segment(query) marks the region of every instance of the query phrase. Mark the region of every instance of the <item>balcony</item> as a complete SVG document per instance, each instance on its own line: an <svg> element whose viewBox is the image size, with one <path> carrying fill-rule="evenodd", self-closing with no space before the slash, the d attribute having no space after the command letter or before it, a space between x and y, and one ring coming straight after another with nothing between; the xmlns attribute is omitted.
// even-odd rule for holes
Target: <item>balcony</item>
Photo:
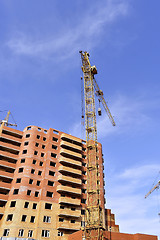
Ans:
<svg viewBox="0 0 160 240"><path fill-rule="evenodd" d="M17 161L17 157L19 157L14 154L4 151L0 150L0 156L4 156L2 157L6 158L15 163Z"/></svg>
<svg viewBox="0 0 160 240"><path fill-rule="evenodd" d="M0 176L6 178L13 179L13 175L15 175L13 173L5 172L0 170Z"/></svg>
<svg viewBox="0 0 160 240"><path fill-rule="evenodd" d="M63 223L59 223L58 229L70 230L71 232L71 230L74 231L80 230L80 222L75 223L65 222L61 222Z"/></svg>
<svg viewBox="0 0 160 240"><path fill-rule="evenodd" d="M61 157L59 160L59 162L66 165L70 165L76 167L81 167L82 165L82 163L78 161L70 159L70 158Z"/></svg>
<svg viewBox="0 0 160 240"><path fill-rule="evenodd" d="M23 134L24 133L18 130L13 129L9 127L4 126L3 129L3 133L10 136L14 136L14 137L22 139Z"/></svg>
<svg viewBox="0 0 160 240"><path fill-rule="evenodd" d="M59 204L64 204L73 205L80 206L81 202L81 200L79 199L74 199L66 197L60 197L59 200Z"/></svg>
<svg viewBox="0 0 160 240"><path fill-rule="evenodd" d="M81 215L81 211L79 210L72 211L71 209L60 209L59 213L58 214L59 216L63 216L72 217L79 218Z"/></svg>
<svg viewBox="0 0 160 240"><path fill-rule="evenodd" d="M66 146L77 150L82 151L82 146L77 145L73 143L72 143L62 140L60 144L62 146Z"/></svg>
<svg viewBox="0 0 160 240"><path fill-rule="evenodd" d="M3 201L7 201L8 199L8 195L0 194L0 200Z"/></svg>
<svg viewBox="0 0 160 240"><path fill-rule="evenodd" d="M82 155L83 154L72 151L61 148L60 153L61 155L75 157L73 158L78 158L80 161L82 159Z"/></svg>
<svg viewBox="0 0 160 240"><path fill-rule="evenodd" d="M10 141L12 140L12 141L17 143L20 144L21 144L21 142L22 140L13 136L9 135L11 136L9 136L4 133L3 132L2 130L1 138L3 138Z"/></svg>
<svg viewBox="0 0 160 240"><path fill-rule="evenodd" d="M7 189L5 190L10 190L11 186L11 184L9 183L4 182L0 182L0 188Z"/></svg>
<svg viewBox="0 0 160 240"><path fill-rule="evenodd" d="M62 140L63 138L66 139L64 138L77 142L79 145L82 144L82 140L71 135L63 133L61 136Z"/></svg>
<svg viewBox="0 0 160 240"><path fill-rule="evenodd" d="M68 193L74 195L81 195L81 189L74 188L66 186L60 185L58 186L57 187L57 192L62 193Z"/></svg>
<svg viewBox="0 0 160 240"><path fill-rule="evenodd" d="M0 166L12 169L13 170L15 170L16 166L15 164L1 160L0 162Z"/></svg>
<svg viewBox="0 0 160 240"><path fill-rule="evenodd" d="M81 176L82 174L81 170L76 169L68 167L62 166L59 167L59 172L62 173L66 173L70 175L74 175Z"/></svg>
<svg viewBox="0 0 160 240"><path fill-rule="evenodd" d="M20 151L20 147L12 144L0 141L0 146L13 151L13 154L15 152L19 152Z"/></svg>
<svg viewBox="0 0 160 240"><path fill-rule="evenodd" d="M69 183L79 185L83 184L81 183L81 179L74 178L62 175L61 175L59 176L58 177L58 181L61 183L67 183L65 182Z"/></svg>

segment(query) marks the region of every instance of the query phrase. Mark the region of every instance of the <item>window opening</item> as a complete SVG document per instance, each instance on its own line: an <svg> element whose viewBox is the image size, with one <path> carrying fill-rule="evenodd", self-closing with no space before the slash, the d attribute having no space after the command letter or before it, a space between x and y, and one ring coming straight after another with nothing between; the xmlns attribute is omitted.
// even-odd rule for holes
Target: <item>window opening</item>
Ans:
<svg viewBox="0 0 160 240"><path fill-rule="evenodd" d="M11 201L10 206L11 207L15 207L16 203L16 201Z"/></svg>

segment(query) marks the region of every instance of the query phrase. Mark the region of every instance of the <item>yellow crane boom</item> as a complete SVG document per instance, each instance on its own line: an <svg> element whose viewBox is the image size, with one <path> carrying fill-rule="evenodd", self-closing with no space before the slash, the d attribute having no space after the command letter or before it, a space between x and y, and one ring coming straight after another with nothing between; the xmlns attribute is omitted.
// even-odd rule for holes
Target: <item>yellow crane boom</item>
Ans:
<svg viewBox="0 0 160 240"><path fill-rule="evenodd" d="M158 182L145 196L146 199L155 189L159 189L160 183L160 181L158 181Z"/></svg>

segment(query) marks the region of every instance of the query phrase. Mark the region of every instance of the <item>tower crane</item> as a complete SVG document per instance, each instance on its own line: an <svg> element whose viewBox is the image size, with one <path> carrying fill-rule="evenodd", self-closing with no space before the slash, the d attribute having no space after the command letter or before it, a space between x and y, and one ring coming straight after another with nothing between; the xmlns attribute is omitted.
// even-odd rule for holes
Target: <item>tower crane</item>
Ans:
<svg viewBox="0 0 160 240"><path fill-rule="evenodd" d="M17 124L13 124L8 122L9 118L9 117L11 113L12 112L8 111L7 115L4 120L0 120L0 137L4 126L17 126Z"/></svg>
<svg viewBox="0 0 160 240"><path fill-rule="evenodd" d="M85 113L85 124L86 136L87 158L87 196L86 219L86 223L84 231L85 239L88 240L92 239L97 240L103 240L103 232L105 229L105 222L104 224L102 209L100 203L100 187L98 183L99 169L98 149L97 132L96 115L95 98L95 93L98 99L103 105L113 126L115 126L115 122L111 114L103 95L103 93L100 89L96 81L94 76L97 72L96 66L91 66L89 59L89 53L85 51L85 52L80 51L82 63L83 78L84 86ZM98 112L101 116L101 110L99 107ZM94 89L96 90L94 94Z"/></svg>
<svg viewBox="0 0 160 240"><path fill-rule="evenodd" d="M145 199L146 198L156 189L159 189L160 185L160 179L157 184L145 195Z"/></svg>

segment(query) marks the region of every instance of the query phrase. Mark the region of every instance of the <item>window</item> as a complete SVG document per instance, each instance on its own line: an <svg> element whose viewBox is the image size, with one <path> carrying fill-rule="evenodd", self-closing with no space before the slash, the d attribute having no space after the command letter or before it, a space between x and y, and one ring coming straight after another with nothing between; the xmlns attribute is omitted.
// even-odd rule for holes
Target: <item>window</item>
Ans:
<svg viewBox="0 0 160 240"><path fill-rule="evenodd" d="M26 142L24 142L24 146L26 146L30 143L28 141Z"/></svg>
<svg viewBox="0 0 160 240"><path fill-rule="evenodd" d="M38 151L34 151L34 155L38 155Z"/></svg>
<svg viewBox="0 0 160 240"><path fill-rule="evenodd" d="M37 135L37 139L40 139L40 135Z"/></svg>
<svg viewBox="0 0 160 240"><path fill-rule="evenodd" d="M41 153L41 157L44 157L44 153Z"/></svg>
<svg viewBox="0 0 160 240"><path fill-rule="evenodd" d="M75 211L77 209L75 208L71 208L72 211Z"/></svg>
<svg viewBox="0 0 160 240"><path fill-rule="evenodd" d="M81 227L85 227L85 221L81 221Z"/></svg>
<svg viewBox="0 0 160 240"><path fill-rule="evenodd" d="M87 163L82 162L82 166L84 166L85 168L86 164Z"/></svg>
<svg viewBox="0 0 160 240"><path fill-rule="evenodd" d="M17 178L16 181L16 183L21 183L21 178Z"/></svg>
<svg viewBox="0 0 160 240"><path fill-rule="evenodd" d="M35 173L35 169L31 169L31 174L34 174Z"/></svg>
<svg viewBox="0 0 160 240"><path fill-rule="evenodd" d="M82 171L82 174L85 175L86 175L86 171Z"/></svg>
<svg viewBox="0 0 160 240"><path fill-rule="evenodd" d="M81 215L85 215L85 210L82 209L81 211Z"/></svg>
<svg viewBox="0 0 160 240"><path fill-rule="evenodd" d="M86 199L81 199L81 203L86 204Z"/></svg>
<svg viewBox="0 0 160 240"><path fill-rule="evenodd" d="M41 175L42 173L42 171L38 171L38 175Z"/></svg>
<svg viewBox="0 0 160 240"><path fill-rule="evenodd" d="M13 214L9 214L7 217L6 221L12 221L13 217Z"/></svg>
<svg viewBox="0 0 160 240"><path fill-rule="evenodd" d="M25 163L25 159L21 159L21 163Z"/></svg>
<svg viewBox="0 0 160 240"><path fill-rule="evenodd" d="M50 231L48 230L42 230L42 237L49 237L50 235Z"/></svg>
<svg viewBox="0 0 160 240"><path fill-rule="evenodd" d="M41 161L40 160L39 166L43 166L43 162Z"/></svg>
<svg viewBox="0 0 160 240"><path fill-rule="evenodd" d="M20 189L14 189L13 194L14 195L18 194L19 190Z"/></svg>
<svg viewBox="0 0 160 240"><path fill-rule="evenodd" d="M56 142L58 142L58 139L54 137L53 138L52 140Z"/></svg>
<svg viewBox="0 0 160 240"><path fill-rule="evenodd" d="M35 221L35 216L31 216L30 221L32 223L36 222Z"/></svg>
<svg viewBox="0 0 160 240"><path fill-rule="evenodd" d="M52 208L52 204L46 203L45 204L45 209L47 209L51 210Z"/></svg>
<svg viewBox="0 0 160 240"><path fill-rule="evenodd" d="M58 236L63 236L63 232L58 231Z"/></svg>
<svg viewBox="0 0 160 240"><path fill-rule="evenodd" d="M32 237L33 235L33 230L29 230L28 233L28 237Z"/></svg>
<svg viewBox="0 0 160 240"><path fill-rule="evenodd" d="M75 219L74 221L72 218L71 223L75 223Z"/></svg>
<svg viewBox="0 0 160 240"><path fill-rule="evenodd" d="M21 221L24 222L26 221L27 215L22 215L22 217Z"/></svg>
<svg viewBox="0 0 160 240"><path fill-rule="evenodd" d="M18 237L23 237L24 231L24 229L20 229L19 232Z"/></svg>
<svg viewBox="0 0 160 240"><path fill-rule="evenodd" d="M34 160L33 159L32 164L36 164L36 160Z"/></svg>
<svg viewBox="0 0 160 240"><path fill-rule="evenodd" d="M55 172L51 171L49 171L49 175L54 176L55 176Z"/></svg>
<svg viewBox="0 0 160 240"><path fill-rule="evenodd" d="M43 141L46 141L46 139L47 138L43 137Z"/></svg>
<svg viewBox="0 0 160 240"><path fill-rule="evenodd" d="M57 147L58 146L53 145L52 144L52 149L55 149L56 151Z"/></svg>
<svg viewBox="0 0 160 240"><path fill-rule="evenodd" d="M8 236L9 234L10 229L4 229L3 236Z"/></svg>
<svg viewBox="0 0 160 240"><path fill-rule="evenodd" d="M37 209L37 203L33 203L33 205L32 209Z"/></svg>
<svg viewBox="0 0 160 240"><path fill-rule="evenodd" d="M29 184L33 184L33 179L29 179Z"/></svg>
<svg viewBox="0 0 160 240"><path fill-rule="evenodd" d="M59 222L63 222L64 220L64 218L59 218Z"/></svg>
<svg viewBox="0 0 160 240"><path fill-rule="evenodd" d="M82 189L82 193L86 194L84 193L86 193L86 189Z"/></svg>
<svg viewBox="0 0 160 240"><path fill-rule="evenodd" d="M38 131L41 131L41 128L38 128Z"/></svg>
<svg viewBox="0 0 160 240"><path fill-rule="evenodd" d="M23 172L24 168L19 168L18 172L21 173Z"/></svg>
<svg viewBox="0 0 160 240"><path fill-rule="evenodd" d="M46 196L49 197L53 197L53 192L51 192L47 191Z"/></svg>
<svg viewBox="0 0 160 240"><path fill-rule="evenodd" d="M39 143L36 142L35 145L37 148L39 145Z"/></svg>
<svg viewBox="0 0 160 240"><path fill-rule="evenodd" d="M47 132L47 130L44 130L45 135Z"/></svg>
<svg viewBox="0 0 160 240"><path fill-rule="evenodd" d="M31 128L31 126L27 127L27 130L30 130Z"/></svg>
<svg viewBox="0 0 160 240"><path fill-rule="evenodd" d="M10 206L11 207L15 207L16 203L16 201L11 201Z"/></svg>
<svg viewBox="0 0 160 240"><path fill-rule="evenodd" d="M54 135L55 134L59 134L59 133L57 130L53 130Z"/></svg>
<svg viewBox="0 0 160 240"><path fill-rule="evenodd" d="M40 186L40 181L38 179L36 185L39 186Z"/></svg>
<svg viewBox="0 0 160 240"><path fill-rule="evenodd" d="M51 153L51 157L56 158L57 156L57 154L53 153Z"/></svg>
<svg viewBox="0 0 160 240"><path fill-rule="evenodd" d="M51 166L55 167L56 165L56 163L51 161L50 162L50 166Z"/></svg>
<svg viewBox="0 0 160 240"><path fill-rule="evenodd" d="M22 154L26 154L27 152L27 150L23 150Z"/></svg>
<svg viewBox="0 0 160 240"><path fill-rule="evenodd" d="M65 209L65 207L61 205L60 208L61 209Z"/></svg>
<svg viewBox="0 0 160 240"><path fill-rule="evenodd" d="M31 190L27 190L27 195L30 196L31 194Z"/></svg>
<svg viewBox="0 0 160 240"><path fill-rule="evenodd" d="M86 184L86 180L82 179L82 184Z"/></svg>
<svg viewBox="0 0 160 240"><path fill-rule="evenodd" d="M48 185L50 186L54 186L54 182L52 181L48 181Z"/></svg>
<svg viewBox="0 0 160 240"><path fill-rule="evenodd" d="M38 197L39 196L39 192L35 191L35 197Z"/></svg>
<svg viewBox="0 0 160 240"><path fill-rule="evenodd" d="M29 202L25 202L24 207L24 208L28 208L29 206Z"/></svg>
<svg viewBox="0 0 160 240"><path fill-rule="evenodd" d="M44 216L43 221L43 222L50 223L51 223L51 217L49 216Z"/></svg>
<svg viewBox="0 0 160 240"><path fill-rule="evenodd" d="M26 138L29 138L30 136L30 134L26 134Z"/></svg>
<svg viewBox="0 0 160 240"><path fill-rule="evenodd" d="M45 145L42 145L42 149L45 149Z"/></svg>

